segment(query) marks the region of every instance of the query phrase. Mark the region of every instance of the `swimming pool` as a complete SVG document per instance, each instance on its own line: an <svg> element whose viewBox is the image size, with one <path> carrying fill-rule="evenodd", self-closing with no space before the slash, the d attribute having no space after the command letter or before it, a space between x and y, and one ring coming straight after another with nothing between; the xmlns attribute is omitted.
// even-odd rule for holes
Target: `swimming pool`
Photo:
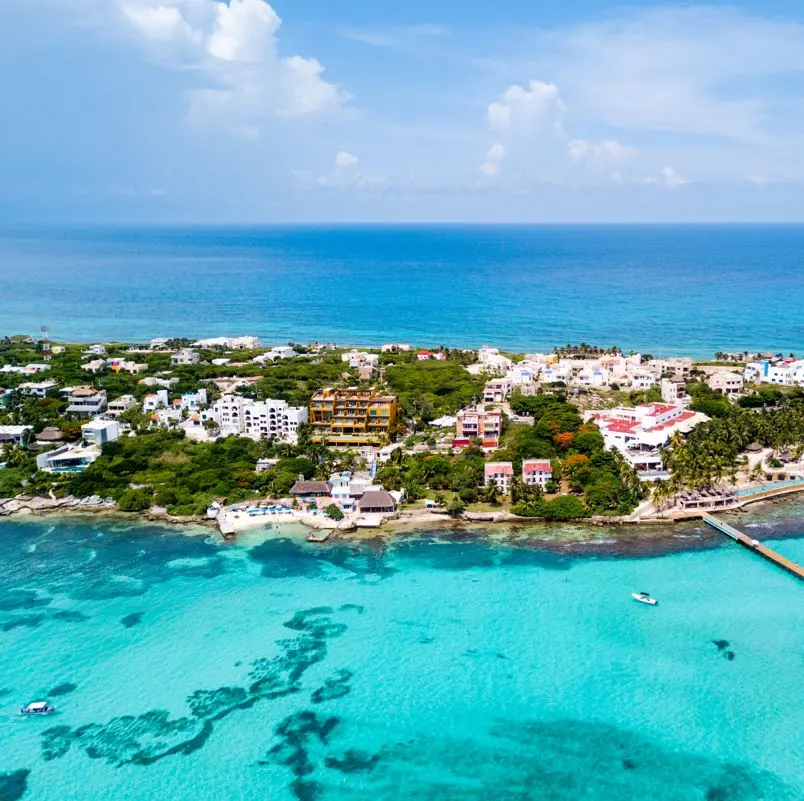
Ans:
<svg viewBox="0 0 804 801"><path fill-rule="evenodd" d="M800 479L794 479L796 480L781 481L743 489L737 491L736 495L743 497L757 494L774 489L778 489L787 487L804 486L804 480Z"/></svg>

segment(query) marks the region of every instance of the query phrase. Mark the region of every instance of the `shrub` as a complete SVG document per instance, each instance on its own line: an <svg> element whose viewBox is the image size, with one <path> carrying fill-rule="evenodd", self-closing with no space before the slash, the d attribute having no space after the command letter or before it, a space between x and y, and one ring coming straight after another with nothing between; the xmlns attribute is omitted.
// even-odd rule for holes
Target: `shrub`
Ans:
<svg viewBox="0 0 804 801"><path fill-rule="evenodd" d="M141 489L129 489L122 494L118 502L120 510L126 512L139 512L150 508L152 500L152 495L149 490Z"/></svg>

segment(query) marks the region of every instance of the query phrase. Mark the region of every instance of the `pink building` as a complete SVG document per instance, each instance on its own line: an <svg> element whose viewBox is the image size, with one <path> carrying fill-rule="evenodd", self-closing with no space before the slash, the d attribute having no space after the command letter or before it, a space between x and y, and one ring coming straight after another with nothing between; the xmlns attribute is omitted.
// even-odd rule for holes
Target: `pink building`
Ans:
<svg viewBox="0 0 804 801"><path fill-rule="evenodd" d="M475 408L461 410L457 416L456 435L452 444L454 448L466 448L474 438L481 440L482 448L487 452L492 452L498 448L502 425L502 414L497 411L486 411L483 406Z"/></svg>
<svg viewBox="0 0 804 801"><path fill-rule="evenodd" d="M485 487L495 483L503 494L509 494L514 473L512 462L491 462L484 465Z"/></svg>
<svg viewBox="0 0 804 801"><path fill-rule="evenodd" d="M525 484L531 486L539 486L544 490L548 482L552 480L552 466L550 460L546 459L532 459L523 461L522 472L522 479Z"/></svg>

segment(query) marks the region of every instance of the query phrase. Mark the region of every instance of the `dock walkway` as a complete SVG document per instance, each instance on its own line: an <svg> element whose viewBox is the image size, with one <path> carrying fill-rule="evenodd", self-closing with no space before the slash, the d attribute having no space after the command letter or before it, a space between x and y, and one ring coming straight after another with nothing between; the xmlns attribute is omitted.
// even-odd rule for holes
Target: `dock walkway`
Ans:
<svg viewBox="0 0 804 801"><path fill-rule="evenodd" d="M749 537L725 522L711 515L703 515L704 522L759 555L800 579L804 580L804 568L753 538Z"/></svg>

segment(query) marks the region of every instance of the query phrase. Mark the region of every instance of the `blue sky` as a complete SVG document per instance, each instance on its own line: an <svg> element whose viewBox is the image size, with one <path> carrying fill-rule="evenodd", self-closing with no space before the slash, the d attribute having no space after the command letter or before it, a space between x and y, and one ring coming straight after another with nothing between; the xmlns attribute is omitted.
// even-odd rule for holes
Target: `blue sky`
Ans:
<svg viewBox="0 0 804 801"><path fill-rule="evenodd" d="M680 5L647 2L620 5L594 0L511 0L498 4L469 0L410 0L403 4L342 0L35 0L5 0L6 38L0 57L0 221L85 222L488 221L494 222L804 220L804 8L798 0Z"/></svg>

